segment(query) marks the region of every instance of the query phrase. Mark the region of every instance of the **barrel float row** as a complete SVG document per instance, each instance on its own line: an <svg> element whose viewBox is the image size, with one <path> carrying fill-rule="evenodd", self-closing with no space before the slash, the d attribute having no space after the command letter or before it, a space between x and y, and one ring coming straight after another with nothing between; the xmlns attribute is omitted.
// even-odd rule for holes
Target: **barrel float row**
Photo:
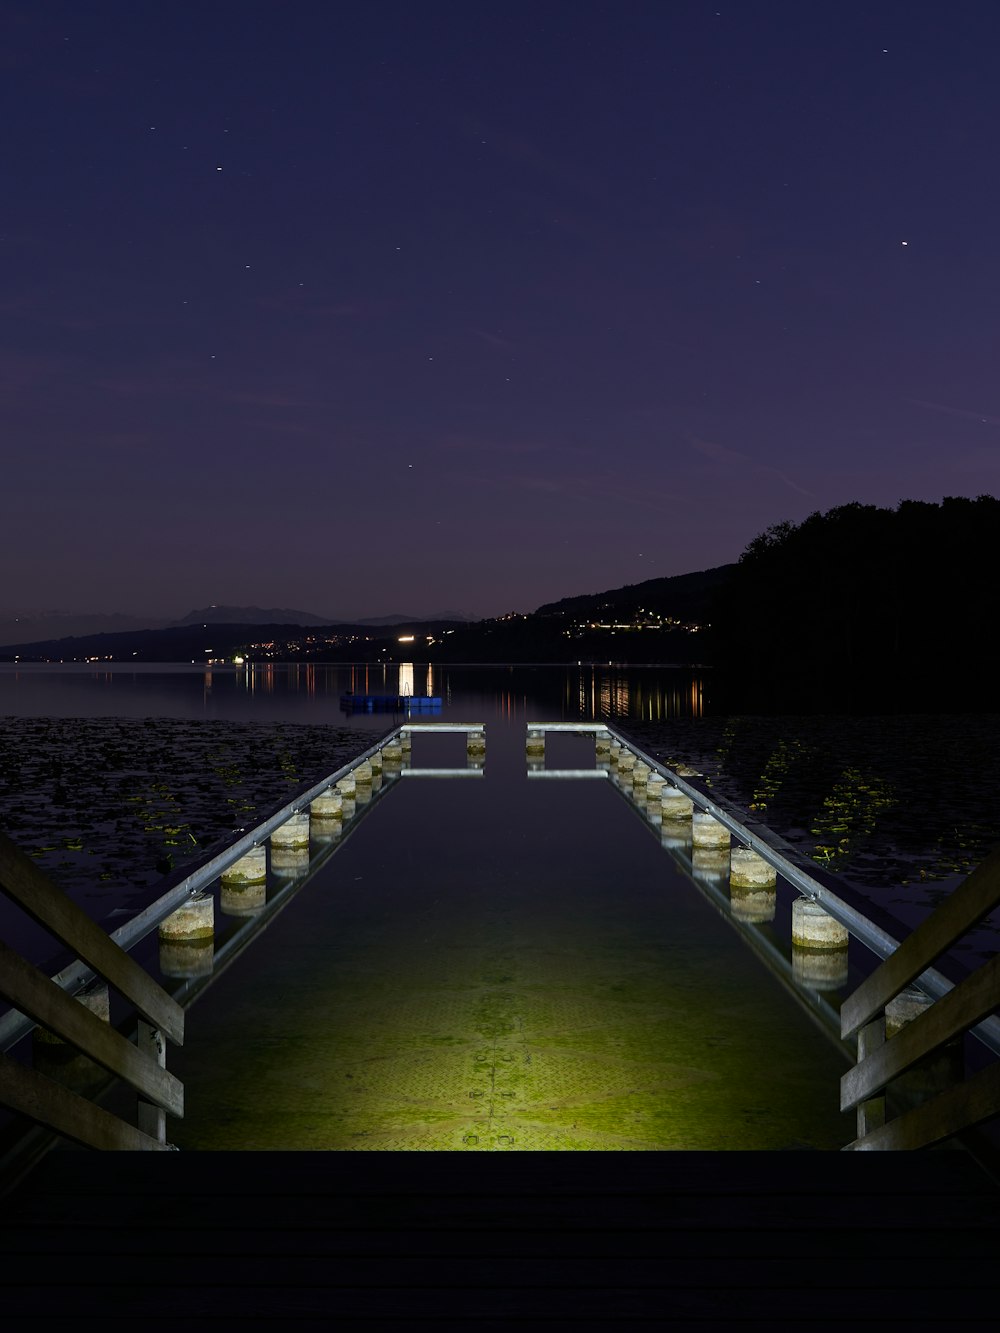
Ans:
<svg viewBox="0 0 1000 1333"><path fill-rule="evenodd" d="M254 916L266 906L268 873L285 882L300 877L309 869L313 847L337 841L346 822L382 787L384 776L398 774L409 758L409 738L395 735L373 753L357 761L349 771L312 799L309 805L291 813L280 826L221 873L218 907L227 916ZM204 891L195 894L159 924L159 969L167 977L192 978L212 973L216 931L214 894Z"/></svg>
<svg viewBox="0 0 1000 1333"><path fill-rule="evenodd" d="M775 920L777 909L777 871L762 855L748 847L734 846L730 829L710 812L696 807L693 798L672 784L617 738L597 738L597 764L606 764L616 785L660 827L662 844L668 849L689 854L692 874L707 884L719 888L728 881L732 917L747 925L765 925ZM815 900L802 896L792 901L791 956L793 979L813 991L841 988L848 980L848 931Z"/></svg>

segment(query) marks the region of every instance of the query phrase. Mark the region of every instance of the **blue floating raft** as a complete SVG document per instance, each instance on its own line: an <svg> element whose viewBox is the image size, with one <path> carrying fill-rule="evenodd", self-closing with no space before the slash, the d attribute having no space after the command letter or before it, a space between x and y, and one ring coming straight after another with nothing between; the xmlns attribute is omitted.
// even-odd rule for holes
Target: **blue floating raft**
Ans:
<svg viewBox="0 0 1000 1333"><path fill-rule="evenodd" d="M379 695L346 693L341 695L341 705L347 712L407 712L418 711L422 713L432 712L440 712L443 699L439 696L402 695Z"/></svg>

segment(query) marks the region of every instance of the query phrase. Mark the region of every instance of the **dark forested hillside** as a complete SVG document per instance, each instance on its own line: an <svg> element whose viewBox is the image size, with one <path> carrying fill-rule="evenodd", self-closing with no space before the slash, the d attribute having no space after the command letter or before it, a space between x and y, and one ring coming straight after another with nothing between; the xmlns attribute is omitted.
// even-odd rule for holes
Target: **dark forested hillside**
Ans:
<svg viewBox="0 0 1000 1333"><path fill-rule="evenodd" d="M812 515L799 525L777 524L750 543L720 595L715 646L732 707L794 711L961 711L995 707L995 583L1000 535L1000 502L989 495L974 499L946 497L940 504L903 500L895 510L855 503Z"/></svg>

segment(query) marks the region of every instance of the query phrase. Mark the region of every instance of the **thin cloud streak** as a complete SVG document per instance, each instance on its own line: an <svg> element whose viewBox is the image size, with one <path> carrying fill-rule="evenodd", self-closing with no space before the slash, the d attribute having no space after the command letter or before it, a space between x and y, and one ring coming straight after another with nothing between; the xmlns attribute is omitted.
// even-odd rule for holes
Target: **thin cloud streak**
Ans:
<svg viewBox="0 0 1000 1333"><path fill-rule="evenodd" d="M690 442L696 451L713 460L747 468L757 473L775 477L794 492L810 499L816 499L815 493L803 487L778 469L759 463L748 455L693 435Z"/></svg>
<svg viewBox="0 0 1000 1333"><path fill-rule="evenodd" d="M930 410L949 415L972 420L985 424L1000 425L1000 416L995 416L973 410L954 407L925 400L915 399L909 399L912 404Z"/></svg>

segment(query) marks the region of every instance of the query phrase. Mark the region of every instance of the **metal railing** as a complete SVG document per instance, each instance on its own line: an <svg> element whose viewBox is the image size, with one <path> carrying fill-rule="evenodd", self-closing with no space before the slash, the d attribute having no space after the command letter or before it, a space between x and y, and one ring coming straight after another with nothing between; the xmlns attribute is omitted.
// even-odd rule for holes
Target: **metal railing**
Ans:
<svg viewBox="0 0 1000 1333"><path fill-rule="evenodd" d="M338 769L304 786L250 830L237 830L225 846L214 850L110 936L8 839L0 834L0 890L76 957L52 977L0 940L0 996L14 1006L0 1017L0 1105L33 1122L41 1138L13 1150L4 1164L8 1185L52 1144L54 1133L89 1148L139 1150L167 1148L166 1115L183 1116L183 1087L166 1068L167 1040L183 1043L184 1007L202 986L186 983L171 997L128 952L219 879L221 875L322 794L399 737L398 725ZM99 1017L87 1001L107 982L133 1009L134 1040L110 1025L110 1011ZM135 1124L97 1104L109 1087L122 1081L138 1094ZM262 924L255 919L215 957L227 964ZM34 1032L35 1042L30 1064L8 1053ZM284 905L281 892L262 915L270 916Z"/></svg>
<svg viewBox="0 0 1000 1333"><path fill-rule="evenodd" d="M166 890L110 936L44 875L31 859L0 834L0 889L77 957L51 977L0 940L0 995L14 1007L0 1017L0 1104L44 1129L43 1140L3 1163L8 1185L45 1151L57 1133L87 1147L106 1149L163 1149L166 1143L166 1115L183 1116L183 1088L166 1069L166 1040L183 1043L184 1007L244 950L336 846L310 857L308 875L268 894L266 904L212 951L212 975L182 982L171 996L128 953L217 882L225 873L311 804L379 754L398 776L409 772L408 748L410 731L461 731L469 736L470 765L483 762L472 753L484 747L484 724L403 724L392 727L370 746L320 780L307 783L250 830L240 829L191 869L180 872ZM91 1012L86 1003L99 983L106 980L134 1009L134 1041ZM96 1104L114 1081L125 1081L139 1096L136 1125ZM414 769L412 776L482 776L481 766L464 769ZM33 1064L14 1058L8 1053L33 1032L36 1036ZM39 1069L39 1035L61 1047L59 1060L43 1042L49 1073ZM66 1070L70 1069L79 1087L67 1086ZM391 765L388 757L396 747L402 751ZM352 803L351 826L355 826L358 814Z"/></svg>
<svg viewBox="0 0 1000 1333"><path fill-rule="evenodd" d="M782 841L762 825L719 803L698 786L649 755L613 727L600 723L527 723L528 743L543 744L546 731L590 733L611 743L608 774L620 767L616 749L627 753L725 828L740 845L754 852L803 897L818 906L879 960L864 980L836 1008L817 993L809 1006L856 1060L841 1084L841 1110L857 1110L858 1136L847 1149L910 1149L930 1146L969 1131L1000 1114L1000 1019L993 1013L1000 1005L1000 955L956 982L932 965L1000 904L1000 848L993 852L910 936L900 939L772 844ZM793 973L785 953L760 931L739 927L757 953L787 982ZM886 1040L886 1008L905 992L914 1013ZM982 1052L979 1069L966 1077L960 1044L966 1033L972 1035ZM705 889L723 911L727 906L721 894ZM577 777L576 770L556 770L550 776ZM895 1118L887 1121L887 1104L896 1108ZM545 776L544 768L528 775Z"/></svg>
<svg viewBox="0 0 1000 1333"><path fill-rule="evenodd" d="M217 880L223 873L255 848L264 844L273 832L287 822L289 818L307 808L315 798L391 742L400 732L398 725L379 737L374 744L320 780L301 787L290 800L270 812L266 818L249 830L236 830L232 839L179 877L167 890L110 935L111 942L128 952L151 934L176 910ZM95 980L95 971L80 957L51 978L55 985L69 994L75 994ZM15 1010L0 1017L0 1052L6 1051L30 1032L35 1023Z"/></svg>

